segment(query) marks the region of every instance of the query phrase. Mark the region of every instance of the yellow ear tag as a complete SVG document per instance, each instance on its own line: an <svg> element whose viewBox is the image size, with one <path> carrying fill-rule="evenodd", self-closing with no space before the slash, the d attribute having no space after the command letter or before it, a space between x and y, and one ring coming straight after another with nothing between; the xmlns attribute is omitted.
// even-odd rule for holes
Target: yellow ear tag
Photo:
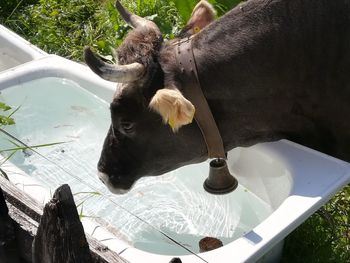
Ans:
<svg viewBox="0 0 350 263"><path fill-rule="evenodd" d="M173 130L174 130L174 129L176 125L174 118L170 117L168 121L168 123Z"/></svg>
<svg viewBox="0 0 350 263"><path fill-rule="evenodd" d="M177 131L179 127L180 127L187 124L192 123L195 113L195 109L192 114L187 121L188 122L181 123L179 126L179 122L177 122L175 117L174 116L170 116L168 120L168 123L170 127L171 127L173 131Z"/></svg>
<svg viewBox="0 0 350 263"><path fill-rule="evenodd" d="M201 30L200 27L196 26L193 28L194 33L197 33Z"/></svg>

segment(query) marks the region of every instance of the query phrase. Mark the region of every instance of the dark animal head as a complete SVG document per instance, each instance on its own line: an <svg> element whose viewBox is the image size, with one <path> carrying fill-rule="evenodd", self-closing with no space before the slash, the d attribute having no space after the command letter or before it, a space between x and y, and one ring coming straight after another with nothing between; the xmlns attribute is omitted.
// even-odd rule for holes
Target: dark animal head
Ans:
<svg viewBox="0 0 350 263"><path fill-rule="evenodd" d="M93 54L89 47L85 49L85 61L92 70L102 78L119 83L110 107L112 123L106 137L98 165L99 177L113 193L122 193L129 190L138 179L144 176L159 175L189 163L198 162L206 158L206 148L199 131L195 124L185 126L179 130L180 126L190 123L193 117L194 109L192 104L182 96L181 92L171 84L176 80L171 79L176 73L167 71L163 68L170 68L175 62L169 52L162 52L167 44L163 42L159 28L152 22L130 13L117 1L116 6L119 12L126 22L133 28L117 51L118 57L118 65L107 64ZM214 18L213 10L207 2L201 1L195 8L190 21L182 32L181 36L187 36L196 32ZM169 123L171 127L164 124Z"/></svg>

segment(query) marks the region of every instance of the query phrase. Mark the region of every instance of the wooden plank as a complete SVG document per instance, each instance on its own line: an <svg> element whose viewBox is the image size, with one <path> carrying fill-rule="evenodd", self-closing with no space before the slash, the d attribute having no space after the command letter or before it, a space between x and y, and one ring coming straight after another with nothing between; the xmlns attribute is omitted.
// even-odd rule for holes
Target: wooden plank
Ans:
<svg viewBox="0 0 350 263"><path fill-rule="evenodd" d="M9 214L13 222L18 248L17 253L20 257L22 259L26 262L32 262L32 243L37 230L38 224L37 222L26 215L15 207L8 203L9 210Z"/></svg>
<svg viewBox="0 0 350 263"><path fill-rule="evenodd" d="M17 244L13 222L8 214L8 209L1 188L0 189L0 263L20 263L20 258L17 253L18 249Z"/></svg>
<svg viewBox="0 0 350 263"><path fill-rule="evenodd" d="M1 176L0 177L0 186L2 189L6 200L15 207L27 215L34 220L38 222L40 221L41 216L43 209L43 205L39 203L30 196L16 187L12 183Z"/></svg>
<svg viewBox="0 0 350 263"><path fill-rule="evenodd" d="M32 262L32 243L38 227L38 223L30 218L22 212L10 204L8 203L10 217L14 219L15 230L15 234L18 242L19 252L20 256L27 262ZM110 250L105 246L89 235L85 235L89 244L91 256L94 263L124 263L127 261L121 259L116 253ZM4 263L1 261L0 259L0 263Z"/></svg>
<svg viewBox="0 0 350 263"><path fill-rule="evenodd" d="M44 263L81 262L88 263L92 262L88 243L85 236L83 227L78 214L71 191L69 186L65 184L56 189L52 199L45 205L39 226L33 242L33 263Z"/></svg>
<svg viewBox="0 0 350 263"><path fill-rule="evenodd" d="M28 246L33 240L33 236L37 231L37 226L43 212L43 205L39 203L27 194L22 191L10 182L0 176L0 185L3 189L4 195L10 210L10 215L16 215L12 218L17 222L17 227L18 235L21 236L20 249L21 256L28 261L28 254L31 259L32 250L28 253ZM92 261L98 263L124 263L128 261L122 259L118 254L110 250L105 246L87 234L86 238L89 244Z"/></svg>
<svg viewBox="0 0 350 263"><path fill-rule="evenodd" d="M112 251L106 246L100 243L100 242L88 235L86 235L86 237L90 246L91 255L94 263L128 263L128 261L124 259L123 259L116 253Z"/></svg>

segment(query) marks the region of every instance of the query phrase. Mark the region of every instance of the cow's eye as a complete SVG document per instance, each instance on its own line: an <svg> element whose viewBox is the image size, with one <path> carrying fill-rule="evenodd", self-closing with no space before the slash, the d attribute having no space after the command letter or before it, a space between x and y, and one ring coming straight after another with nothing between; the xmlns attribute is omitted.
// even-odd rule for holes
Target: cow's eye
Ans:
<svg viewBox="0 0 350 263"><path fill-rule="evenodd" d="M132 122L121 122L121 124L120 124L122 129L127 133L130 133L134 131L134 123Z"/></svg>

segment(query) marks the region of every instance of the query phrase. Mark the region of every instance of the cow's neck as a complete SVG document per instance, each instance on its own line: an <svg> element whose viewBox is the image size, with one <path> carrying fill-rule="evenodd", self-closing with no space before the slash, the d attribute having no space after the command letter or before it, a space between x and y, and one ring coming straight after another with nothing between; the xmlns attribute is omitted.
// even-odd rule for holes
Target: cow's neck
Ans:
<svg viewBox="0 0 350 263"><path fill-rule="evenodd" d="M349 67L350 55L345 44L349 42L349 34L344 44L340 38L345 32L349 32L349 10L336 9L338 4L347 0L319 0L315 1L289 0L263 1L248 1L209 26L194 38L194 52L196 57L200 81L221 132L225 145L229 149L238 146L250 145L257 142L288 138L301 143L308 142L309 146L318 146L319 141L330 132L319 119L323 118L326 111L334 110L325 105L318 105L319 98L326 89L333 88L335 79L332 79L332 68L341 54L344 68ZM343 24L342 28L337 27L337 23ZM344 87L345 94L350 87Z"/></svg>

